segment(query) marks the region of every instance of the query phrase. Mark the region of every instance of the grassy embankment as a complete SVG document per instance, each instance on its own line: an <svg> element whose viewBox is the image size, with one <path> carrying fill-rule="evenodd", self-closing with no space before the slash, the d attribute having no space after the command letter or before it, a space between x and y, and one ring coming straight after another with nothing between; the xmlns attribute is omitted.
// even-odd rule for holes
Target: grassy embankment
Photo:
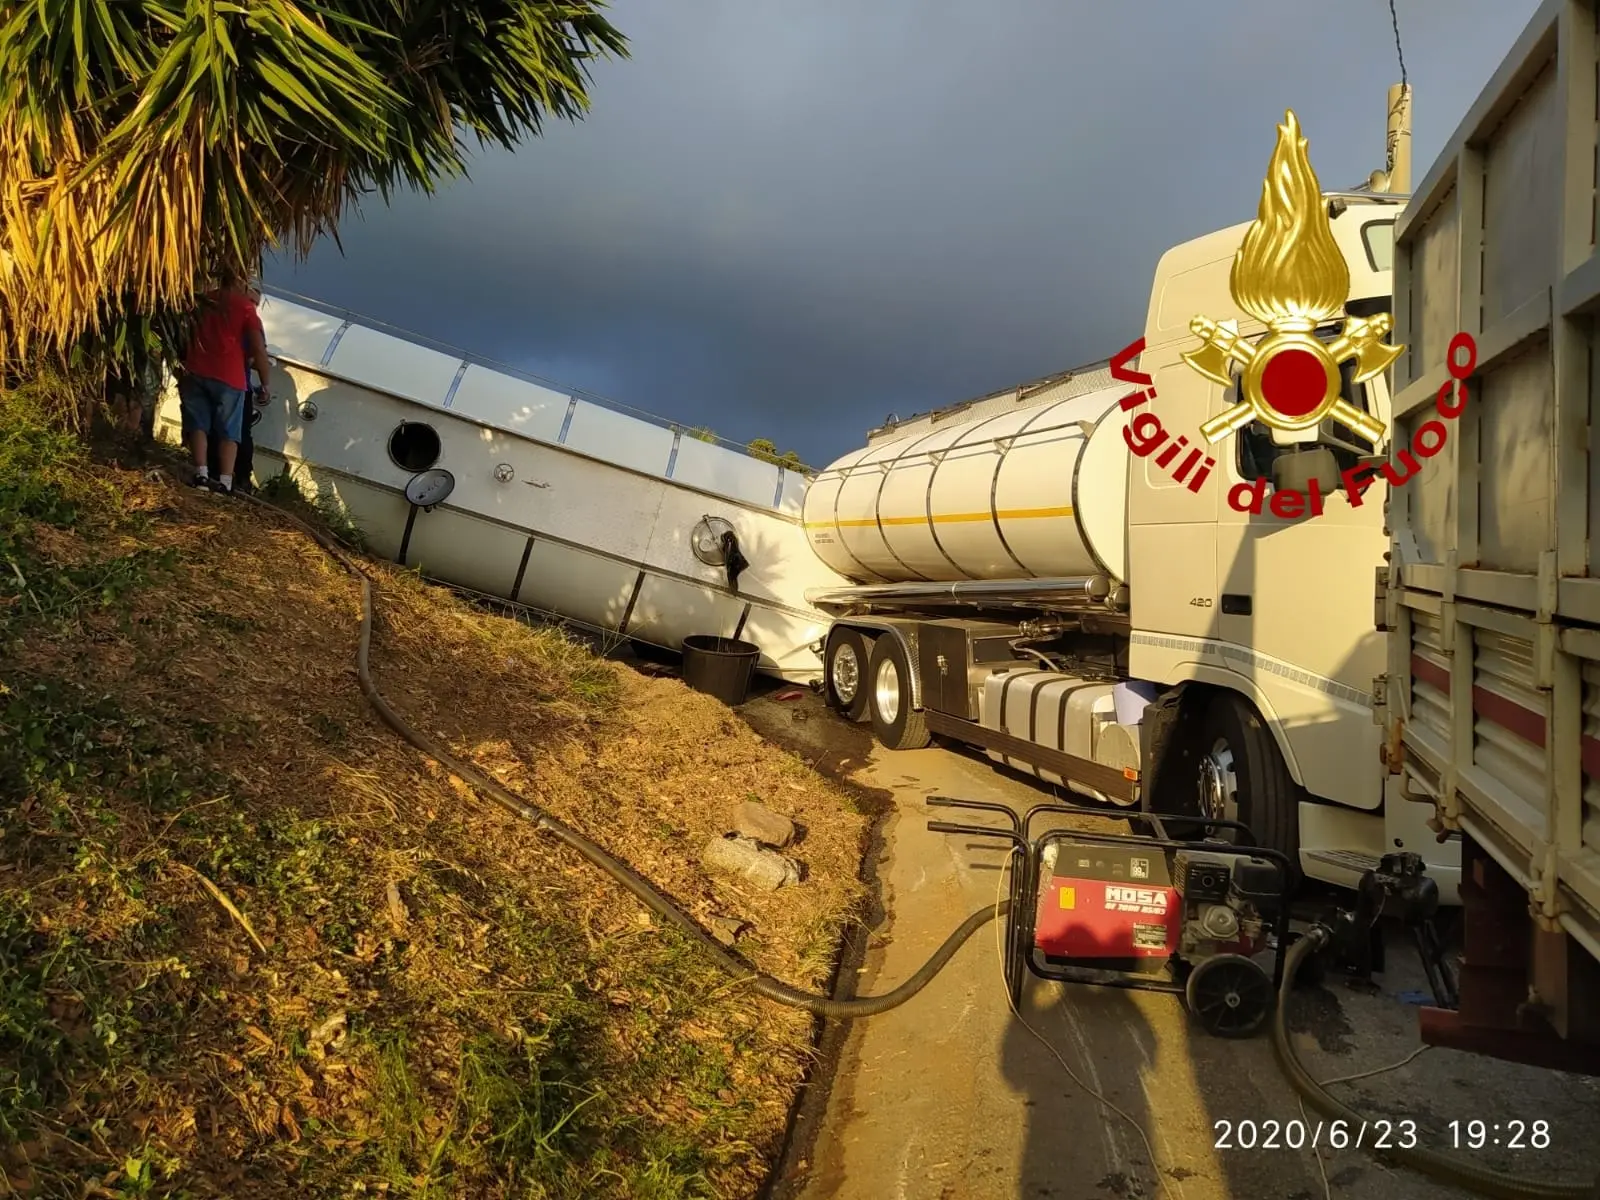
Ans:
<svg viewBox="0 0 1600 1200"><path fill-rule="evenodd" d="M78 441L53 431L39 390L0 396L0 1188L31 1196L745 1197L763 1182L809 1056L809 1018L750 998L594 869L473 796L381 727L358 692L353 669L359 588L309 540L239 502L189 494L169 480L90 461ZM802 763L760 740L716 702L597 658L565 634L483 614L412 576L374 564L380 587L372 666L380 688L405 717L620 854L702 919L719 912L754 922L740 948L763 968L802 986L819 984L853 904L865 819ZM808 881L774 895L747 894L701 873L696 855L736 802L754 795L797 818Z"/></svg>

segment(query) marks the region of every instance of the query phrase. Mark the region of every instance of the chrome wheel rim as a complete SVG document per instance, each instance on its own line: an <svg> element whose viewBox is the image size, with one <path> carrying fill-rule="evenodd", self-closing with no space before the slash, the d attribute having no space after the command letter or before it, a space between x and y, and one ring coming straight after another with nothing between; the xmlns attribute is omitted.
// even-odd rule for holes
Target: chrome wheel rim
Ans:
<svg viewBox="0 0 1600 1200"><path fill-rule="evenodd" d="M845 704L851 703L856 697L860 682L860 667L858 657L854 646L848 642L842 642L836 648L833 661L833 686L838 699Z"/></svg>
<svg viewBox="0 0 1600 1200"><path fill-rule="evenodd" d="M886 659L880 666L875 680L874 695L878 714L886 724L892 724L896 721L900 706L900 679L894 663L891 659Z"/></svg>
<svg viewBox="0 0 1600 1200"><path fill-rule="evenodd" d="M1219 739L1201 759L1199 766L1198 785L1200 811L1204 817L1214 820L1238 821L1238 786L1233 752L1225 740Z"/></svg>

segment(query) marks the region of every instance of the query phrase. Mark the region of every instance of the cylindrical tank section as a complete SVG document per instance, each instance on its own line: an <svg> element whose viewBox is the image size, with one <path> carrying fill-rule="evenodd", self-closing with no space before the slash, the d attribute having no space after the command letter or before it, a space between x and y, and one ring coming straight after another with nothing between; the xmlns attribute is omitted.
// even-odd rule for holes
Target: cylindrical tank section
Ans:
<svg viewBox="0 0 1600 1200"><path fill-rule="evenodd" d="M812 549L829 567L857 583L1021 579L1103 575L1126 582L1127 445L1120 432L1124 423L1117 402L1127 389L1119 386L1032 408L884 442L844 456L819 475L805 494L804 521Z"/></svg>

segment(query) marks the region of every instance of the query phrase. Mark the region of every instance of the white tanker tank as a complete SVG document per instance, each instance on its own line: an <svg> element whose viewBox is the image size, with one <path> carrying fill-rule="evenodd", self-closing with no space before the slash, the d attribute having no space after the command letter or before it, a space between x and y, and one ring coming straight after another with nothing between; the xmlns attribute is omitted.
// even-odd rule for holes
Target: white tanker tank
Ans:
<svg viewBox="0 0 1600 1200"><path fill-rule="evenodd" d="M1093 578L1125 583L1128 450L1118 401L1128 388L1119 384L1055 402L876 443L839 459L817 477L805 494L804 523L812 550L833 570L859 584Z"/></svg>

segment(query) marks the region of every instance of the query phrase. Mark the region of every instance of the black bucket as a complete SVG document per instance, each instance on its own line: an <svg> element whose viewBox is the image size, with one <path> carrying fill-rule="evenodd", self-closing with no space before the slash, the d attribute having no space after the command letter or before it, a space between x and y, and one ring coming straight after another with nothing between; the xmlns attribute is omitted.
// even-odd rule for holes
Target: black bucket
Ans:
<svg viewBox="0 0 1600 1200"><path fill-rule="evenodd" d="M741 640L704 635L693 635L683 639L682 679L693 689L715 697L731 707L741 704L747 697L760 652L758 646Z"/></svg>

